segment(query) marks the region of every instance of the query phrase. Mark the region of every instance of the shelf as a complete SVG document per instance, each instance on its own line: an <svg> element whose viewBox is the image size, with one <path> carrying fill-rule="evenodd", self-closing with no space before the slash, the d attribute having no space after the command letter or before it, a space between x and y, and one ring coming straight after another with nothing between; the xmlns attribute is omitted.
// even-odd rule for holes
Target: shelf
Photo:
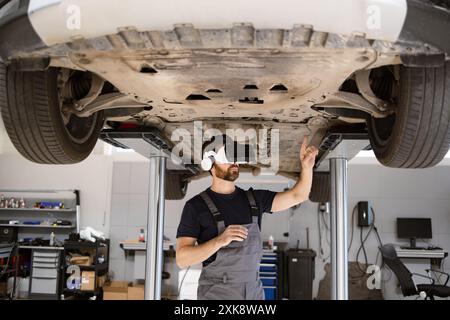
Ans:
<svg viewBox="0 0 450 320"><path fill-rule="evenodd" d="M103 289L99 288L95 290L90 290L72 289L64 288L63 291L64 293L81 294L99 294L103 291L101 290Z"/></svg>
<svg viewBox="0 0 450 320"><path fill-rule="evenodd" d="M94 270L100 271L98 270L103 270L107 269L109 265L108 262L104 262L104 263L88 266L77 265L79 266L81 270L85 270L90 271L88 270L96 271Z"/></svg>
<svg viewBox="0 0 450 320"><path fill-rule="evenodd" d="M0 211L27 211L46 212L76 212L76 209L49 209L31 208L0 208Z"/></svg>
<svg viewBox="0 0 450 320"><path fill-rule="evenodd" d="M63 247L47 246L41 246L23 245L19 245L19 249L29 249L46 250L58 250L62 251L63 249Z"/></svg>
<svg viewBox="0 0 450 320"><path fill-rule="evenodd" d="M65 250L70 249L75 249L92 248L105 247L109 245L109 240L107 239L105 240L97 240L96 242L84 241L64 241L64 246Z"/></svg>
<svg viewBox="0 0 450 320"><path fill-rule="evenodd" d="M37 225L19 224L0 224L0 226L18 227L33 228L43 228L62 229L72 229L76 227L71 225L69 226L60 226L42 225Z"/></svg>

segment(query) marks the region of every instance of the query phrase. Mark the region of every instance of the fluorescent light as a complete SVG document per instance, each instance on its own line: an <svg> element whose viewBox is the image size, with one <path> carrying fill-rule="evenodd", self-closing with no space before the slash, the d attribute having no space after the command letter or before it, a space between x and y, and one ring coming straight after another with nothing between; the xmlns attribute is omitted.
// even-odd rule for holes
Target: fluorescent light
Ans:
<svg viewBox="0 0 450 320"><path fill-rule="evenodd" d="M120 153L128 153L135 152L134 149L127 149L115 147L115 152Z"/></svg>
<svg viewBox="0 0 450 320"><path fill-rule="evenodd" d="M363 150L359 152L355 157L356 158L374 158L375 156L375 155L372 150Z"/></svg>

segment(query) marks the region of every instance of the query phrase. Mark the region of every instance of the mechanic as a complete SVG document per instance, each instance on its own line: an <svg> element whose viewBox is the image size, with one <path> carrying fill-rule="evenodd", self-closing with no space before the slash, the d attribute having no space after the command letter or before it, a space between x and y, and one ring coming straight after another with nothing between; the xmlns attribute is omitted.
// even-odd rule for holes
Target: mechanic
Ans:
<svg viewBox="0 0 450 320"><path fill-rule="evenodd" d="M312 183L313 168L318 151L314 146L309 146L305 136L300 149L301 174L297 182L292 188L282 192L275 192L267 190L244 190L234 185L239 175L239 164L227 150L231 139L224 134L211 151L214 139L203 146L202 168L209 171L212 177L211 186L185 203L177 233L176 262L181 269L203 262L197 294L198 300L264 300L264 293L258 272L262 254L263 245L260 232L262 215L265 212L273 213L285 210L308 199Z"/></svg>

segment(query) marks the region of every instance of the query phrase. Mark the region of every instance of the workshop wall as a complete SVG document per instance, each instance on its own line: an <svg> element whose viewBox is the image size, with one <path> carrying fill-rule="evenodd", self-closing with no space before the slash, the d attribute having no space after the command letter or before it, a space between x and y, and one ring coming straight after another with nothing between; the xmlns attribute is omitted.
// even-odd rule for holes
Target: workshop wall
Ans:
<svg viewBox="0 0 450 320"><path fill-rule="evenodd" d="M350 221L352 210L358 201L370 200L375 212L375 222L383 242L407 245L408 241L396 238L396 217L426 217L432 219L433 239L425 243L418 242L418 245L427 246L432 244L441 247L445 250L450 251L450 201L449 197L450 185L450 166L444 165L422 170L412 170L406 169L396 170L384 167L373 161L369 164L360 164L356 161L349 162L348 179L349 196L348 201ZM318 225L318 204L307 201L296 212L291 220L291 235L290 240L291 246L296 246L296 240L300 240L300 247L306 247L306 228L310 229L310 245L318 254L316 261L316 277L314 283L314 296L317 296L319 282L324 276L324 265L329 261L329 233L322 220L322 239L323 255L320 256ZM368 239L365 246L367 252L369 264L374 263L377 257L378 245L373 232ZM354 235L353 242L349 255L349 261L356 261L356 253L361 243L360 238L360 230L356 225L357 218L355 213ZM444 259L444 270L448 272L450 268L450 259ZM348 232L348 243L351 238L351 225L349 221ZM329 213L325 218L329 226ZM362 263L364 258L361 253L359 258ZM381 256L378 256L378 264L381 264ZM364 229L364 234L368 231Z"/></svg>
<svg viewBox="0 0 450 320"><path fill-rule="evenodd" d="M42 190L65 189L76 189L80 190L80 199L81 205L80 224L81 228L89 226L104 232L109 233L109 226L107 223L109 213L110 195L110 178L112 162L111 158L105 155L99 154L93 154L84 161L78 164L72 165L41 165L28 161L16 152L14 153L4 154L0 154L0 189L33 189Z"/></svg>
<svg viewBox="0 0 450 320"><path fill-rule="evenodd" d="M433 239L429 242L450 251L450 201L447 194L450 189L450 166L443 166L422 170L393 170L382 166L373 161L361 164L354 160L349 165L348 179L349 195L349 220L351 216L351 211L358 201L370 200L375 211L377 228L384 243L408 243L396 238L396 217L431 217L433 222ZM133 262L131 258L125 259L123 251L118 247L118 242L130 238L136 238L140 227L146 224L148 177L148 161L138 162L114 162L111 205L111 225L112 255L111 268L117 276L129 280L133 280ZM275 241L288 242L290 247L306 248L306 228L309 228L309 243L311 248L317 252L316 271L313 294L317 296L320 281L325 275L324 266L329 260L329 232L322 221L322 238L323 254L320 254L318 226L318 205L307 200L298 209L266 216L263 225L263 237L267 238L270 234L274 235ZM185 201L194 196L209 186L211 178L207 177L191 182L184 201L166 201L165 235L175 242L176 231ZM243 173L236 183L243 187L265 188L276 191L281 191L282 187L294 181L275 176L264 176L256 177ZM373 233L366 243L369 263L373 263L377 257L378 245ZM353 244L349 254L350 261L355 261L356 253L360 245L359 230L355 224ZM448 259L444 266L445 270L450 270ZM283 235L287 230L290 234L289 239ZM351 236L351 228L349 224L349 240ZM325 221L329 223L329 214ZM378 257L378 265L382 258ZM360 262L364 257L360 256Z"/></svg>

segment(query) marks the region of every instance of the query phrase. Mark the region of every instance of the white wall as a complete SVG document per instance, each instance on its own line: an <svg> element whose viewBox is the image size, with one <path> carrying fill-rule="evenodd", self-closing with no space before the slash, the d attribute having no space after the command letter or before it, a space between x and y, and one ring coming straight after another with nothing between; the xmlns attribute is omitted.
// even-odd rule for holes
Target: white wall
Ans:
<svg viewBox="0 0 450 320"><path fill-rule="evenodd" d="M80 190L81 213L80 220L81 227L90 226L99 230L109 233L109 227L108 223L110 200L110 186L111 160L108 156L102 155L91 155L84 161L78 164L72 165L41 165L30 162L18 154L2 154L0 157L0 189L36 189L40 190L63 189L76 189Z"/></svg>
<svg viewBox="0 0 450 320"><path fill-rule="evenodd" d="M399 243L407 245L409 241L396 238L396 217L427 217L432 219L433 238L427 243L418 243L418 245L427 246L431 244L441 247L450 252L450 166L438 166L433 168L420 170L392 169L384 167L372 161L360 161L356 159L349 164L348 179L349 196L348 201L349 208L348 212L350 221L353 207L360 201L370 200L376 214L376 225L383 243ZM300 238L301 243L305 244L305 230L309 226L311 247L319 253L318 219L317 204L307 201L296 212L291 222L291 229L298 230L290 242L295 244L296 238ZM329 245L323 239L324 253L323 258L316 259L316 278L314 282L314 295L317 295L319 282L324 276L324 264L329 261ZM375 234L372 234L366 243L369 263L375 263L378 250ZM359 234L359 229L355 227L353 244L349 254L349 261L355 261L356 253L360 245ZM450 271L450 258L444 261L444 268L446 272ZM351 226L349 221L348 232L349 230L348 241L350 241ZM363 262L362 254L359 261ZM380 264L381 256L377 262Z"/></svg>

